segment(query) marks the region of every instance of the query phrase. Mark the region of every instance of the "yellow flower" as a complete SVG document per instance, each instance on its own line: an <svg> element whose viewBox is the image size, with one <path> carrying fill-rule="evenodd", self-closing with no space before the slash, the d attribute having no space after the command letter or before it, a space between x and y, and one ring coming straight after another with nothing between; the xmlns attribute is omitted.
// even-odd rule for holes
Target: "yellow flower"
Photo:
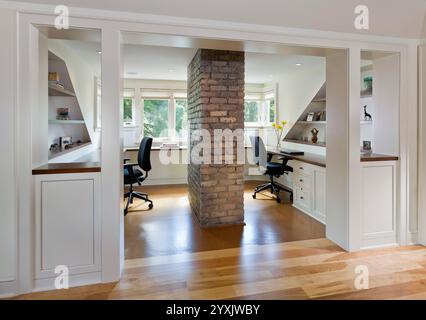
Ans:
<svg viewBox="0 0 426 320"><path fill-rule="evenodd" d="M282 127L284 126L280 125L275 126L277 127L277 129L281 130L284 128Z"/></svg>
<svg viewBox="0 0 426 320"><path fill-rule="evenodd" d="M272 127L276 127L276 124L274 123L272 123Z"/></svg>
<svg viewBox="0 0 426 320"><path fill-rule="evenodd" d="M287 124L287 121L283 120L282 122L281 120L281 123L283 126Z"/></svg>

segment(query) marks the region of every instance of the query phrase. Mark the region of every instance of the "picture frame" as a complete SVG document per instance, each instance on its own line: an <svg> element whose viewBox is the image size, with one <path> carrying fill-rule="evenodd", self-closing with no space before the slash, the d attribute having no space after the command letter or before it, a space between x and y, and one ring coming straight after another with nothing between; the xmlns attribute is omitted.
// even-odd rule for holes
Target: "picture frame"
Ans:
<svg viewBox="0 0 426 320"><path fill-rule="evenodd" d="M311 113L308 113L306 121L308 122L312 122L314 119L314 112L309 112Z"/></svg>
<svg viewBox="0 0 426 320"><path fill-rule="evenodd" d="M72 138L70 137L60 137L59 142L60 148L65 149L66 149L67 146L72 144Z"/></svg>

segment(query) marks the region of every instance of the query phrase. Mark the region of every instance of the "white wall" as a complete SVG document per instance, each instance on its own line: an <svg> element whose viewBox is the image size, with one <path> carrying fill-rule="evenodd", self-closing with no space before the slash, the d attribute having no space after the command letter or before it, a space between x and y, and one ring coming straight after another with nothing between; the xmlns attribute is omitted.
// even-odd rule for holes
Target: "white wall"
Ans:
<svg viewBox="0 0 426 320"><path fill-rule="evenodd" d="M10 10L0 9L0 41L1 43L0 54L0 148L2 155L0 158L0 261L0 295L8 293L3 290L2 285L5 281L12 281L16 279L16 200L15 165L16 161L15 154L15 130L16 132L15 121L16 116L15 112L17 103L16 94L17 66L17 54L16 50L17 40L17 20L16 11Z"/></svg>
<svg viewBox="0 0 426 320"><path fill-rule="evenodd" d="M302 69L293 73L282 76L278 81L278 120L285 120L289 122L284 129L284 137L312 100L326 80L326 73L325 69L326 65L324 58L316 67L307 69L306 70Z"/></svg>
<svg viewBox="0 0 426 320"><path fill-rule="evenodd" d="M400 70L399 55L396 54L380 58L374 59L373 64L374 69L373 90L373 97L375 109L375 116L373 119L373 129L374 143L373 152L394 155L399 155L399 108L400 94L399 85Z"/></svg>
<svg viewBox="0 0 426 320"><path fill-rule="evenodd" d="M95 110L96 93L95 88L95 72L90 65L89 65L79 57L77 52L75 52L66 46L65 41L61 40L49 39L49 50L64 61L66 64L71 81L85 122L88 133L93 144L99 145L100 141L99 140L100 136L95 130L94 126L96 113Z"/></svg>

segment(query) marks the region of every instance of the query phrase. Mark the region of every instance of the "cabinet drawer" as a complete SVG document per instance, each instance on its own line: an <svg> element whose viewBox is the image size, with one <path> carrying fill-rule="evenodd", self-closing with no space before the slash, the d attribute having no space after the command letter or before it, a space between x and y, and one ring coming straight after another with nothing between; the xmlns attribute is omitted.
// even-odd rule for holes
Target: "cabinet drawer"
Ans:
<svg viewBox="0 0 426 320"><path fill-rule="evenodd" d="M296 186L294 192L295 190L294 199L294 204L301 209L307 211L305 212L310 212L311 210L311 195L310 190L304 189L303 187L297 186Z"/></svg>
<svg viewBox="0 0 426 320"><path fill-rule="evenodd" d="M294 184L304 189L311 189L311 176L299 173L298 171L294 176L293 180Z"/></svg>
<svg viewBox="0 0 426 320"><path fill-rule="evenodd" d="M294 172L296 172L309 175L310 174L312 173L314 169L313 166L307 163L301 162L302 161L298 161L294 163L294 167L293 168Z"/></svg>

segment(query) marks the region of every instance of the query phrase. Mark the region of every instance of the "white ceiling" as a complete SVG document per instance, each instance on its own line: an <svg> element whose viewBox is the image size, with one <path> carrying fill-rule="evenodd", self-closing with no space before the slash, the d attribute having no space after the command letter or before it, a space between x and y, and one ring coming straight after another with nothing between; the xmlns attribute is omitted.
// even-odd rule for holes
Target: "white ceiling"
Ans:
<svg viewBox="0 0 426 320"><path fill-rule="evenodd" d="M181 80L186 80L187 76L187 67L195 54L197 49L191 48L179 48L155 46L135 45L124 45L123 51L124 77L131 79ZM246 52L246 57L245 70L247 83L264 83L272 81L281 75L296 72L300 72L320 65L325 62L323 57L295 55L284 55ZM100 73L100 56L98 52L101 46L97 43L72 40L53 40L56 41L61 41L78 55L92 67L98 73ZM298 62L303 65L297 66Z"/></svg>
<svg viewBox="0 0 426 320"><path fill-rule="evenodd" d="M426 9L426 0L296 0L213 0L208 1L192 0L144 0L140 1L130 0L62 0L60 4L77 7L137 13L184 17L264 25L301 28L339 32L414 38L426 37L424 22ZM354 8L360 4L368 5L370 13L370 30L359 31L354 28ZM57 5L58 0L24 0L23 2L30 2Z"/></svg>

